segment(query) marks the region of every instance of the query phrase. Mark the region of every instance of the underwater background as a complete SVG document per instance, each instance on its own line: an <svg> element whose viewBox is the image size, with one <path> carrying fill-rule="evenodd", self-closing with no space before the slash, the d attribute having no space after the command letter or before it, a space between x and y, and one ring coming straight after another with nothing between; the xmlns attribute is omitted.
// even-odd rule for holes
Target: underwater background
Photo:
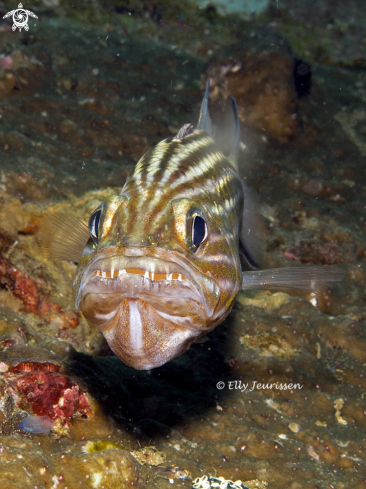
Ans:
<svg viewBox="0 0 366 489"><path fill-rule="evenodd" d="M359 1L197 1L149 0L111 1L30 0L23 5L39 18L29 17L29 29L12 29L13 17L1 18L18 7L16 1L0 1L0 302L0 483L2 489L192 487L194 479L208 476L241 481L251 489L365 488L366 482L366 355L365 310L366 254L366 2ZM245 183L256 190L265 222L265 267L318 264L343 266L347 274L342 283L320 295L261 291L240 292L231 315L200 344L194 344L186 354L150 372L136 371L115 358L100 332L90 326L74 307L71 285L76 271L75 263L50 261L41 256L36 240L40 219L56 211L70 212L86 221L97 206L111 194L118 193L140 157L162 139L175 135L184 123L196 124L206 80L210 79L212 112L231 94L237 99L241 124L240 170ZM210 487L209 481L201 481L193 487ZM221 481L221 487L235 487Z"/></svg>

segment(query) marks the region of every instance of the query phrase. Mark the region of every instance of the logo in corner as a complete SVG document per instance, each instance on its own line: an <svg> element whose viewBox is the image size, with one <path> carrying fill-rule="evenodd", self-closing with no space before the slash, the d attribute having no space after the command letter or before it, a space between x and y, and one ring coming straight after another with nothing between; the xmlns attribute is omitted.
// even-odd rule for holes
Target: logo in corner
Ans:
<svg viewBox="0 0 366 489"><path fill-rule="evenodd" d="M23 27L27 32L29 30L28 21L29 16L38 19L38 18L33 12L24 9L22 3L19 3L18 8L18 9L9 12L4 15L3 18L4 19L9 17L12 16L13 20L12 30L15 31L18 27L20 32Z"/></svg>

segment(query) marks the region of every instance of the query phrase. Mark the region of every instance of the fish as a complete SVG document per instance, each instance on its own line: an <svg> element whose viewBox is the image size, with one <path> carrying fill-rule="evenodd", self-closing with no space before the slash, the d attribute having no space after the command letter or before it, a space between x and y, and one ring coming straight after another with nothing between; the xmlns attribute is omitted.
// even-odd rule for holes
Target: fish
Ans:
<svg viewBox="0 0 366 489"><path fill-rule="evenodd" d="M22 420L19 424L19 429L26 432L34 434L47 434L52 430L53 423L52 419L48 416L44 415L45 416L29 415Z"/></svg>
<svg viewBox="0 0 366 489"><path fill-rule="evenodd" d="M280 289L286 287L314 291L343 279L344 271L336 267L311 266L268 269L260 269L263 255L259 229L260 215L253 190L246 186L239 173L238 160L240 141L240 127L236 102L233 97L229 97L223 118L219 124L212 121L208 110L209 88L207 84L196 129L185 123L176 135L162 141L144 154L118 194L112 195L94 210L87 225L74 216L64 213L50 215L40 224L38 242L45 255L52 259L78 262L73 287L75 305L90 324L99 328L116 356L128 366L141 370L149 370L161 366L185 352L195 342L200 342L229 315L239 291L255 289Z"/></svg>

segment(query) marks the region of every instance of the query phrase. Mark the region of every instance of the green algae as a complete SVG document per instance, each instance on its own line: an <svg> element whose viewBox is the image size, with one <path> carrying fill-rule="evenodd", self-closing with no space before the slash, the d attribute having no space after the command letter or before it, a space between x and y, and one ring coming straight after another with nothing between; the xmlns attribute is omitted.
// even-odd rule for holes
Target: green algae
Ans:
<svg viewBox="0 0 366 489"><path fill-rule="evenodd" d="M84 446L84 451L87 453L92 453L104 451L118 449L118 450L122 450L126 449L122 446L120 446L107 440L89 440Z"/></svg>

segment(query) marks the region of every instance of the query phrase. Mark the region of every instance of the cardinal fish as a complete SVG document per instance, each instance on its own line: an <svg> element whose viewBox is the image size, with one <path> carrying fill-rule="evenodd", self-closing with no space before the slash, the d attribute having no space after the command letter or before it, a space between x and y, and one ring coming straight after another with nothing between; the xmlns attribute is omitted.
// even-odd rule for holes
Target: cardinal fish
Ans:
<svg viewBox="0 0 366 489"><path fill-rule="evenodd" d="M77 262L78 266L73 284L75 303L89 323L100 329L114 353L126 364L137 369L151 369L162 365L185 352L193 343L199 341L225 319L231 311L238 291L246 289L270 289L290 286L309 290L340 280L344 272L332 267L297 267L263 270L253 270L259 268L261 256L257 230L257 216L252 191L244 183L239 174L237 162L240 142L240 131L237 107L234 98L230 98L221 125L212 123L208 109L209 90L207 86L196 128L186 123L174 137L163 140L141 158L118 195L112 195L95 209L90 217L88 226L74 217L61 213L48 216L40 227L39 243L44 252L52 259L63 259ZM243 258L247 263L252 270L243 272Z"/></svg>

